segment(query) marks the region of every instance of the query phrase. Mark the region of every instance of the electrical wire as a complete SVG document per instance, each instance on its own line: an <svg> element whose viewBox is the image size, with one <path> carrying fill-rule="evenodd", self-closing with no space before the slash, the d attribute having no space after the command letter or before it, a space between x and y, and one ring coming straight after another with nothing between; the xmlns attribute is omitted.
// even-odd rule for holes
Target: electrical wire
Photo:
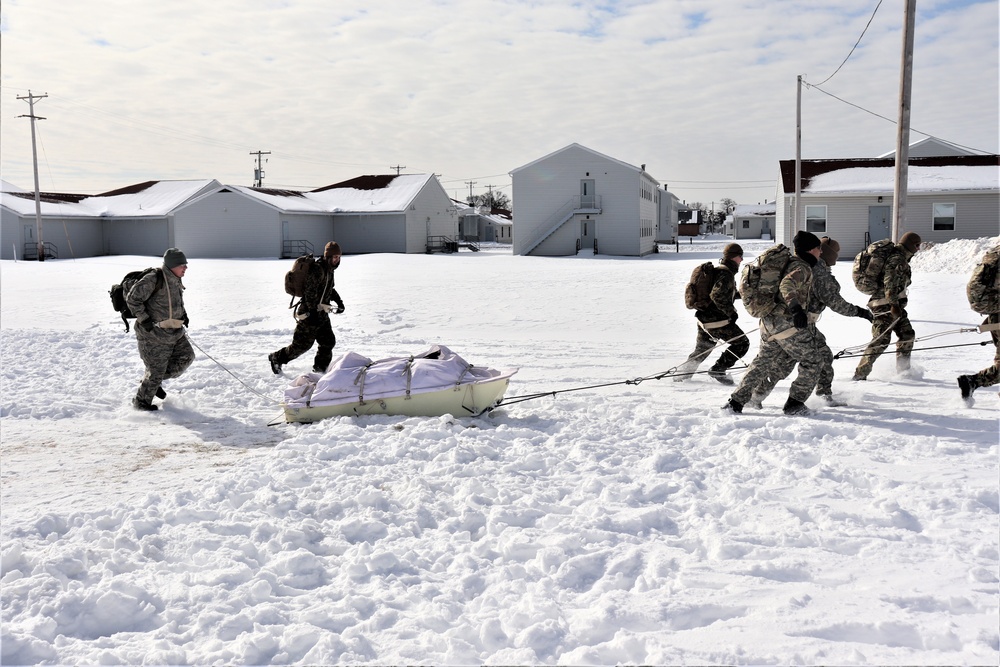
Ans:
<svg viewBox="0 0 1000 667"><path fill-rule="evenodd" d="M897 125L897 121L882 115L839 97L831 93L820 88L816 85L803 81L809 89L815 89L820 92L841 102L864 112ZM936 136L911 127L910 131L924 136L948 143L954 146L979 153L986 154L990 153L987 151L967 146L951 141Z"/></svg>
<svg viewBox="0 0 1000 667"><path fill-rule="evenodd" d="M823 85L835 76L849 59L859 45L867 30L870 26L878 10L882 3L882 0L879 1L860 36L857 41L843 61L832 74L819 84L816 85Z"/></svg>

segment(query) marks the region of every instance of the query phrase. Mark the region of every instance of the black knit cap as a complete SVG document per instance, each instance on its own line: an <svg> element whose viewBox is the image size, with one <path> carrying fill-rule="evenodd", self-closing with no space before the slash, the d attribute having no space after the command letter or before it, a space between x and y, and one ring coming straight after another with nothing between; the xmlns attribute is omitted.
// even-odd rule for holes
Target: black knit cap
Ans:
<svg viewBox="0 0 1000 667"><path fill-rule="evenodd" d="M745 254L742 248L738 243L728 243L723 250L723 260L730 260L737 256L741 257Z"/></svg>
<svg viewBox="0 0 1000 667"><path fill-rule="evenodd" d="M164 264L168 269L172 269L182 265L186 265L187 261L186 257L182 251L176 247L172 247L165 251L163 258Z"/></svg>
<svg viewBox="0 0 1000 667"><path fill-rule="evenodd" d="M796 253L805 253L821 246L821 240L815 235L806 231L798 231L794 237L792 242Z"/></svg>

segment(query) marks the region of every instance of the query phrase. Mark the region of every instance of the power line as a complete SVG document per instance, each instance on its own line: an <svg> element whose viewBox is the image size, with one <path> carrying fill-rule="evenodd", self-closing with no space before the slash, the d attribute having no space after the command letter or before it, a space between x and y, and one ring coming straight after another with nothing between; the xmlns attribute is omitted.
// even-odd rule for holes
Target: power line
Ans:
<svg viewBox="0 0 1000 667"><path fill-rule="evenodd" d="M897 121L882 115L839 97L820 88L816 85L806 83L807 88L814 88L820 92L841 102L864 112L891 123L895 125ZM989 154L989 151L963 145L910 127L910 131L931 138L937 139L961 148L980 153Z"/></svg>
<svg viewBox="0 0 1000 667"><path fill-rule="evenodd" d="M882 0L879 1L874 10L865 27L854 46L837 69L828 77L818 85L823 85L835 76L846 63L860 43L878 10L882 3Z"/></svg>

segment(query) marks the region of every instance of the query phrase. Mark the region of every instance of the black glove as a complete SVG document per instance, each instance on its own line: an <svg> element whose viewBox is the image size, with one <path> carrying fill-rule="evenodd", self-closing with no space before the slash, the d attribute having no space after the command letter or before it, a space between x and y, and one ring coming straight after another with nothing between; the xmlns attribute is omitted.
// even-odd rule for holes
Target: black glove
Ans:
<svg viewBox="0 0 1000 667"><path fill-rule="evenodd" d="M893 318L896 319L903 318L904 314L903 308L898 304L893 304L890 309L890 312Z"/></svg>
<svg viewBox="0 0 1000 667"><path fill-rule="evenodd" d="M729 324L731 325L736 323L738 319L738 313L734 313L730 316L729 320Z"/></svg>
<svg viewBox="0 0 1000 667"><path fill-rule="evenodd" d="M873 316L871 312L866 308L856 307L855 317L865 319L870 322L874 321L873 320Z"/></svg>
<svg viewBox="0 0 1000 667"><path fill-rule="evenodd" d="M336 314L340 314L344 312L345 311L345 307L343 303L344 302L338 302L336 311L335 312Z"/></svg>
<svg viewBox="0 0 1000 667"><path fill-rule="evenodd" d="M789 309L792 316L793 324L797 329L805 329L808 325L808 318L807 314L800 305L796 304Z"/></svg>
<svg viewBox="0 0 1000 667"><path fill-rule="evenodd" d="M151 318L147 318L147 319L143 321L138 323L138 325L148 332L154 328L154 324Z"/></svg>
<svg viewBox="0 0 1000 667"><path fill-rule="evenodd" d="M184 325L186 328L189 327L189 318L187 314L184 315L183 321Z"/></svg>

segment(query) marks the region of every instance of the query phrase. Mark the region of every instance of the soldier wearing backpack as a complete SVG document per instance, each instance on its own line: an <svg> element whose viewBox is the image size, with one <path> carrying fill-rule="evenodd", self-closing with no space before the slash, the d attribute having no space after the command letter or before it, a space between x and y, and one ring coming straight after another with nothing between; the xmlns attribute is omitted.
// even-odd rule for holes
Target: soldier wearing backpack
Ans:
<svg viewBox="0 0 1000 667"><path fill-rule="evenodd" d="M132 406L141 411L155 411L159 406L152 404L153 397L163 399L167 396L161 386L163 380L179 377L193 362L195 355L184 329L190 322L182 300L184 288L181 280L186 273L187 261L183 252L176 248L170 248L164 254L162 268L147 273L133 285L126 296L126 303L136 319L135 333L137 338L138 350L146 369Z"/></svg>
<svg viewBox="0 0 1000 667"><path fill-rule="evenodd" d="M268 360L273 373L280 374L281 367L308 351L315 344L319 345L314 358L313 372L324 373L332 359L332 350L336 342L329 315L332 309L331 301L337 305L336 314L344 313L345 306L334 285L334 273L340 264L342 252L338 242L330 242L325 245L323 256L314 260L309 266L301 299L293 311L297 322L291 344L268 355Z"/></svg>
<svg viewBox="0 0 1000 667"><path fill-rule="evenodd" d="M835 239L825 236L821 238L820 258L812 268L813 284L808 311L809 324L814 330L818 340L825 348L823 356L823 368L818 381L815 393L830 405L844 405L833 398L832 383L834 377L833 356L822 332L815 326L826 307L845 317L858 317L871 322L873 318L868 309L850 303L843 298L839 283L830 270L839 257L840 245ZM794 368L795 361L791 357L787 357L785 367L768 376L754 389L749 405L760 408L763 401L770 393L778 382L788 376Z"/></svg>
<svg viewBox="0 0 1000 667"><path fill-rule="evenodd" d="M709 376L726 385L735 384L726 371L749 351L749 342L743 331L736 323L738 315L733 302L740 297L736 287L735 276L743 259L743 249L736 242L726 245L717 267L702 265L696 268L686 291L686 303L689 308L694 308L698 325L695 349L684 363L679 366L673 381L683 381L690 377L719 341L730 341L729 347L719 358L708 372Z"/></svg>
<svg viewBox="0 0 1000 667"><path fill-rule="evenodd" d="M918 252L921 241L920 236L913 232L905 232L899 242L886 249L883 263L875 278L876 288L870 291L864 289L863 276L858 273L859 265L856 261L854 276L855 283L862 291L871 295L867 305L873 316L872 341L867 347L854 373L853 381L865 381L871 372L874 363L889 345L890 333L895 333L897 337L896 364L898 373L910 369L910 358L915 334L905 309L907 302L907 289L911 282L910 260ZM861 254L870 253L876 244L874 243ZM872 260L873 265L877 258Z"/></svg>
<svg viewBox="0 0 1000 667"><path fill-rule="evenodd" d="M996 348L993 365L984 369L973 375L962 375L957 378L963 400L971 407L973 403L972 394L976 388L991 386L1000 382L1000 244L988 251L974 271L967 286L967 295L971 308L976 312L987 316L980 327L980 331L989 331Z"/></svg>
<svg viewBox="0 0 1000 667"><path fill-rule="evenodd" d="M829 348L817 338L815 327L810 327L807 309L812 295L813 283L812 267L817 263L821 250L821 240L810 232L798 231L793 240L794 253L785 263L779 274L780 278L774 286L775 292L771 306L761 318L761 343L758 353L737 389L723 408L739 414L751 397L754 390L770 376L779 376L790 365L798 364L799 370L791 386L788 398L783 408L784 413L790 415L809 414L805 402L816 386L823 368L825 353L829 355Z"/></svg>

